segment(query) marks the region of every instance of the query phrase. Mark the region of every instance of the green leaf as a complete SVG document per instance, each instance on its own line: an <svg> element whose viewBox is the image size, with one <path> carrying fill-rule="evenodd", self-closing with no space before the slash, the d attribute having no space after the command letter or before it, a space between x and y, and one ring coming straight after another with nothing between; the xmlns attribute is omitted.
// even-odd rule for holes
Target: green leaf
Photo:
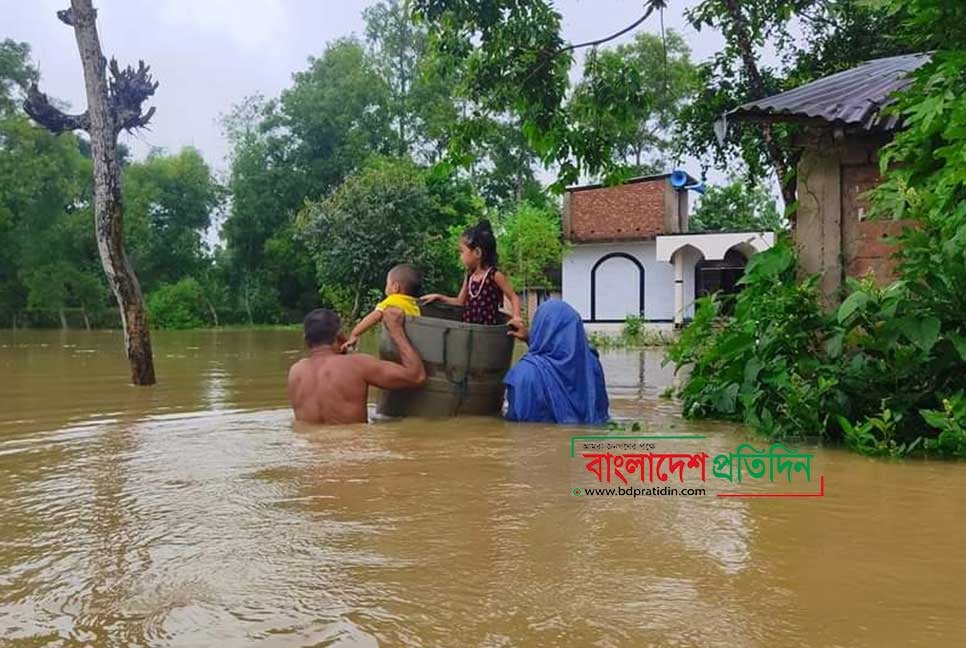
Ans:
<svg viewBox="0 0 966 648"><path fill-rule="evenodd" d="M929 352L936 342L939 334L941 324L938 318L934 317L917 318L909 316L898 320L897 324L899 329L905 337L918 347L925 352Z"/></svg>
<svg viewBox="0 0 966 648"><path fill-rule="evenodd" d="M946 418L944 412L932 410L926 410L922 409L918 411L927 424L934 428L942 430L947 426Z"/></svg>
<svg viewBox="0 0 966 648"><path fill-rule="evenodd" d="M719 391L715 400L714 407L719 413L731 414L735 412L735 406L739 388L738 383L730 383L723 390Z"/></svg>
<svg viewBox="0 0 966 648"><path fill-rule="evenodd" d="M966 361L966 336L955 333L951 333L948 337L953 344L963 361Z"/></svg>
<svg viewBox="0 0 966 648"><path fill-rule="evenodd" d="M857 310L866 306L869 301L869 294L863 291L856 291L846 298L839 307L837 314L837 318L840 323L845 321Z"/></svg>
<svg viewBox="0 0 966 648"><path fill-rule="evenodd" d="M831 358L836 358L840 356L842 352L844 336L842 332L838 332L826 341L826 350Z"/></svg>
<svg viewBox="0 0 966 648"><path fill-rule="evenodd" d="M744 373L744 381L746 384L750 384L757 380L759 373L763 367L763 366L760 360L756 358L752 358L745 366Z"/></svg>

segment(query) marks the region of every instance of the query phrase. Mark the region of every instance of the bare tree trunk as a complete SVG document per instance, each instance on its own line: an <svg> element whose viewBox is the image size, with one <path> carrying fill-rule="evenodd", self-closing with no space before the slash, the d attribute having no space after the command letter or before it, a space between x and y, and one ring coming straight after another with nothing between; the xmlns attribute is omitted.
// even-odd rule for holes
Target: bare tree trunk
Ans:
<svg viewBox="0 0 966 648"><path fill-rule="evenodd" d="M90 0L71 0L76 40L83 66L88 106L95 189L94 200L95 227L99 253L106 276L120 306L127 353L131 366L132 382L137 385L150 385L156 382L148 325L140 286L126 255L123 238L123 204L117 153L118 115L112 110L106 75L106 60L102 53L96 26L96 15Z"/></svg>
<svg viewBox="0 0 966 648"><path fill-rule="evenodd" d="M91 330L90 320L86 307L82 306L81 309L85 325L85 330Z"/></svg>
<svg viewBox="0 0 966 648"><path fill-rule="evenodd" d="M215 328L219 328L219 322L217 312L211 301L206 298L205 301L213 320L213 324Z"/></svg>
<svg viewBox="0 0 966 648"><path fill-rule="evenodd" d="M63 308L58 309L58 313L61 324L62 330L67 330L68 326L66 316Z"/></svg>
<svg viewBox="0 0 966 648"><path fill-rule="evenodd" d="M123 238L123 206L117 150L117 136L121 129L129 130L145 126L153 114L153 107L142 115L141 104L152 94L158 85L153 82L142 60L137 70L129 67L122 71L112 59L110 66L112 78L109 86L106 74L107 62L102 52L96 25L96 12L90 0L71 0L71 8L57 13L61 21L73 27L83 69L88 106L87 111L80 115L67 115L50 105L47 97L34 86L30 89L24 107L34 119L54 133L78 129L86 130L90 135L94 177L94 209L95 231L102 266L119 306L132 382L137 385L150 385L156 382L148 325L140 286L126 255Z"/></svg>
<svg viewBox="0 0 966 648"><path fill-rule="evenodd" d="M249 279L247 275L243 281L243 289L244 303L250 327L254 325L251 306L249 287Z"/></svg>
<svg viewBox="0 0 966 648"><path fill-rule="evenodd" d="M741 11L738 0L722 0L731 20L731 28L736 40L753 95L751 99L755 100L764 98L767 94L758 68L749 30ZM786 206L790 205L796 201L796 188L783 152L776 140L770 123L764 122L756 126L761 129L767 154L777 176Z"/></svg>

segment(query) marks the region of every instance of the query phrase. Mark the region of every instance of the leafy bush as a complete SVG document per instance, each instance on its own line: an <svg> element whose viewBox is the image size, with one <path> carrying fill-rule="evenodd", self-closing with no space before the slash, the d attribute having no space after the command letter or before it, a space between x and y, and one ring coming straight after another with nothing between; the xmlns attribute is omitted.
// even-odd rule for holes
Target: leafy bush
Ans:
<svg viewBox="0 0 966 648"><path fill-rule="evenodd" d="M627 316L620 335L616 335L597 332L592 333L587 337L591 345L599 349L630 349L661 346L667 346L675 340L675 332L649 329L644 326L643 319L639 316Z"/></svg>
<svg viewBox="0 0 966 648"><path fill-rule="evenodd" d="M921 410L920 412L927 424L940 431L936 439L928 439L926 443L927 448L942 454L961 456L966 456L966 392L960 391L952 396L943 400L943 410Z"/></svg>
<svg viewBox="0 0 966 648"><path fill-rule="evenodd" d="M392 266L403 262L415 264L423 270L423 291L456 292L464 275L458 259L456 231L460 231L482 212L483 203L468 184L453 177L439 177L406 161L375 160L350 176L337 190L321 201L307 203L298 216L297 228L303 243L314 257L318 279L325 296L350 322L364 312L372 291L381 291L385 284L385 275Z"/></svg>
<svg viewBox="0 0 966 648"><path fill-rule="evenodd" d="M686 417L715 416L745 421L773 437L824 435L830 414L844 411L835 371L822 357L829 320L820 307L814 278L799 284L795 282L794 254L786 240L771 249L753 256L741 281L745 287L735 298L734 318L720 317L725 304L722 297L710 296L698 300L694 319L669 351L669 357L679 366L692 365L692 371L681 391Z"/></svg>
<svg viewBox="0 0 966 648"><path fill-rule="evenodd" d="M622 336L627 339L635 339L640 336L642 329L642 318L639 316L628 315L625 320L622 332Z"/></svg>
<svg viewBox="0 0 966 648"><path fill-rule="evenodd" d="M208 312L202 287L194 278L185 278L174 284L162 284L159 288L148 295L146 302L150 324L159 328L179 329L198 328L206 325Z"/></svg>
<svg viewBox="0 0 966 648"><path fill-rule="evenodd" d="M499 220L498 243L501 269L510 279L517 291L527 287L552 287L556 281L552 273L560 267L564 248L561 239L561 218L554 208L537 206L524 202L517 205L516 209Z"/></svg>
<svg viewBox="0 0 966 648"><path fill-rule="evenodd" d="M796 284L795 264L790 245L784 241L751 259L742 282L745 289L736 296L734 318L721 317L722 300L715 297L700 299L694 320L668 354L679 366L690 365L693 370L681 390L686 416L727 418L746 422L771 437L816 436L842 441L862 453L898 456L921 450L966 455L966 437L960 436L966 408L956 397L942 398L966 387L966 356L957 322L944 320L945 299L935 296L936 304L926 303L907 280L880 289L871 281L849 281L850 294L834 312L823 311L813 277ZM946 434L942 443L932 439L937 429Z"/></svg>

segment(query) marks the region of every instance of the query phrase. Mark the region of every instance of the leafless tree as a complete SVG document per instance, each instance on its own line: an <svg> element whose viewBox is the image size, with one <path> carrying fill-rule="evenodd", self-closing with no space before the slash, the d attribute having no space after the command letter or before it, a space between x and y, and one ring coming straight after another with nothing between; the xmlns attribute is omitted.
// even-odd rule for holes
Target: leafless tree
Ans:
<svg viewBox="0 0 966 648"><path fill-rule="evenodd" d="M102 266L119 306L132 381L136 385L152 385L156 382L149 331L140 284L126 255L123 237L123 205L120 170L117 155L117 138L121 130L130 131L147 125L156 110L152 107L142 114L142 105L158 88L142 60L136 69L129 67L121 70L113 58L108 65L102 52L96 25L96 12L90 0L71 0L71 8L57 12L58 19L73 28L83 68L88 107L83 114L67 114L56 108L34 83L24 103L25 111L39 124L54 134L76 130L86 131L90 137L93 161L95 233ZM107 78L108 66L111 79Z"/></svg>

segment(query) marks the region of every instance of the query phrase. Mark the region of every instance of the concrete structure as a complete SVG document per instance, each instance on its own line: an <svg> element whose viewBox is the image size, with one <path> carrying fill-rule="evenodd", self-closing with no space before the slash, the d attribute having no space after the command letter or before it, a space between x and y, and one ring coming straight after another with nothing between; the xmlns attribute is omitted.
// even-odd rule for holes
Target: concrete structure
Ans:
<svg viewBox="0 0 966 648"><path fill-rule="evenodd" d="M885 240L913 222L897 220L867 220L869 205L864 194L881 182L878 162L879 150L892 139L892 132L900 126L897 116L880 110L890 102L892 93L910 84L909 74L928 60L928 55L914 54L869 61L857 67L774 96L740 106L725 117L729 120L794 122L806 127L796 141L801 153L797 169L798 210L795 216L794 238L803 275L822 273L821 288L829 304L837 303L846 277L861 277L871 273L880 284L894 279L893 249Z"/></svg>
<svg viewBox="0 0 966 648"><path fill-rule="evenodd" d="M552 299L562 299L562 293L558 290L554 288L540 287L527 287L522 289L517 288L517 293L521 306L521 314L526 318L532 318L539 306L546 301ZM504 297L503 310L508 313L511 312L511 305L509 300Z"/></svg>
<svg viewBox="0 0 966 648"><path fill-rule="evenodd" d="M688 192L674 189L669 182L669 174L634 179L623 185L612 187L594 185L570 188L564 198L563 221L564 237L573 244L562 262L562 298L575 307L585 321L595 328L624 322L628 316L638 316L650 323L680 325L692 316L695 296L723 286L707 279L713 275L722 276L721 268L740 271L751 254L770 247L774 241L772 233L748 232L718 233L688 233ZM725 289L735 289L732 276Z"/></svg>

